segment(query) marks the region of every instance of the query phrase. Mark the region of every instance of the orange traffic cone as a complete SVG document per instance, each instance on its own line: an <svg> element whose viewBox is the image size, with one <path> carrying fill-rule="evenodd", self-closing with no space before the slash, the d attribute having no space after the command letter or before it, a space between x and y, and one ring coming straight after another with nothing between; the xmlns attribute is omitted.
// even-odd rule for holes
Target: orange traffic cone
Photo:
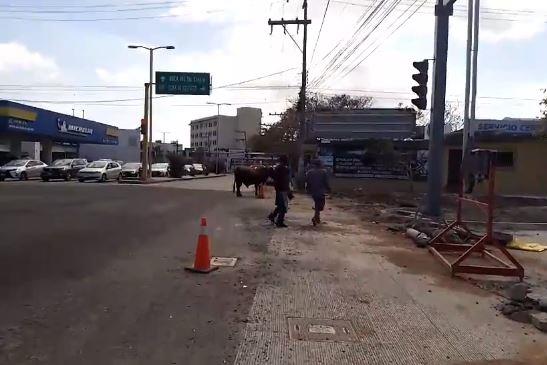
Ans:
<svg viewBox="0 0 547 365"><path fill-rule="evenodd" d="M211 266L211 256L210 245L208 236L206 232L207 225L206 218L202 217L200 227L201 225L201 231L198 239L194 263L193 267L186 267L185 269L189 271L200 273L208 273L214 270L218 269L218 266Z"/></svg>
<svg viewBox="0 0 547 365"><path fill-rule="evenodd" d="M260 199L264 199L265 197L264 189L264 185L262 184L260 184L258 188L258 194L257 198Z"/></svg>

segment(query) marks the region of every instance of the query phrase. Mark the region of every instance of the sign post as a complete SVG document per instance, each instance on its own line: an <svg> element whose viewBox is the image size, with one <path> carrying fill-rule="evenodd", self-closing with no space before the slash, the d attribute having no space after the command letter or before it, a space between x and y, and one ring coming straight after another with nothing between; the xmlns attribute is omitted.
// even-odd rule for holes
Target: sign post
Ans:
<svg viewBox="0 0 547 365"><path fill-rule="evenodd" d="M210 95L211 85L210 73L171 72L156 71L156 81L155 88L156 94L188 95Z"/></svg>

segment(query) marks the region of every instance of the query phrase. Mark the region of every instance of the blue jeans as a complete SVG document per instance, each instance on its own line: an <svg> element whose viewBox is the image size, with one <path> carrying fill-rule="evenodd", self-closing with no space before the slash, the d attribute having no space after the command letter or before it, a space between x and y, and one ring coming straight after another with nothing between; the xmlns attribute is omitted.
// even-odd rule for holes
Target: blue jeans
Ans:
<svg viewBox="0 0 547 365"><path fill-rule="evenodd" d="M283 223L284 221L285 214L287 213L288 209L288 192L284 191L276 191L275 203L276 207L272 215L277 218L276 222L279 223Z"/></svg>

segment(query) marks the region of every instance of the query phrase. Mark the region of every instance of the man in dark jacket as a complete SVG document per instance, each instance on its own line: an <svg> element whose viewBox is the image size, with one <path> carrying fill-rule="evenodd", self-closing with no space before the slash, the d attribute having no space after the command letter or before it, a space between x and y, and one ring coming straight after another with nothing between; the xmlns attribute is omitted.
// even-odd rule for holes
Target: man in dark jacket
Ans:
<svg viewBox="0 0 547 365"><path fill-rule="evenodd" d="M276 207L272 213L268 217L276 226L284 228L288 226L284 222L285 215L288 210L288 202L291 197L292 199L292 193L290 187L290 171L288 165L288 157L283 155L279 159L279 164L274 168L273 173L274 186L276 191L275 202Z"/></svg>
<svg viewBox="0 0 547 365"><path fill-rule="evenodd" d="M312 168L307 172L306 179L306 189L314 201L314 207L315 213L312 222L314 226L320 223L320 212L325 208L325 194L331 191L326 170L322 168L321 160L314 160L312 163Z"/></svg>

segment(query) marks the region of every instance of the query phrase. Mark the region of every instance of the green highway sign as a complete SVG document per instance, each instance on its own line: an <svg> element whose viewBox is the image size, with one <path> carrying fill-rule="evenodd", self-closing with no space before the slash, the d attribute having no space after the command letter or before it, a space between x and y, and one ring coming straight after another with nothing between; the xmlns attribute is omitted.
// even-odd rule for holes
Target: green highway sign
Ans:
<svg viewBox="0 0 547 365"><path fill-rule="evenodd" d="M210 79L210 73L171 72L163 72L159 71L155 73L156 86L155 89L156 94L166 94L189 95L210 95L211 84Z"/></svg>

